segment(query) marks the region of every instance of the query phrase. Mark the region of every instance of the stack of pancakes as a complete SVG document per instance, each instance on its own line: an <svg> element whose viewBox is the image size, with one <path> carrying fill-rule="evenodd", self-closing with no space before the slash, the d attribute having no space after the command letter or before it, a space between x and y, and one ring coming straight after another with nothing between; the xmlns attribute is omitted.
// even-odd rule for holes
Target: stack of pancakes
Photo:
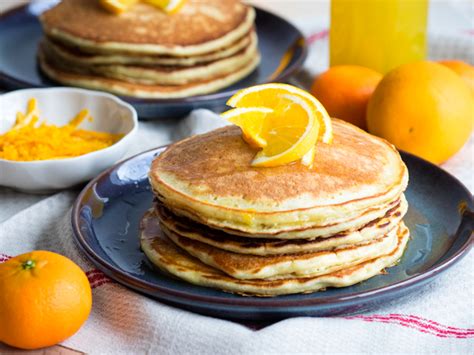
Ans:
<svg viewBox="0 0 474 355"><path fill-rule="evenodd" d="M348 286L382 273L385 268L394 265L401 257L408 240L409 232L401 219L407 211L407 203L403 193L407 185L408 177L407 169L396 150L391 144L342 121L333 120L334 139L331 145L318 143L314 167L310 169L298 163L270 168L253 168L250 164L256 152L241 137L241 130L233 125L175 143L153 161L149 177L156 199L156 205L142 219L141 247L153 264L173 275L194 284L217 288L234 293L263 296L310 292L332 287Z"/></svg>
<svg viewBox="0 0 474 355"><path fill-rule="evenodd" d="M64 0L41 16L45 37L40 46L38 56L41 69L49 77L64 84L108 91L123 95L145 98L178 98L213 92L236 82L251 73L259 63L260 58L257 46L257 38L254 26L255 13L254 9L235 0L188 0L177 14L169 15L157 8L144 2L139 2L128 11L118 16L110 13L101 7L98 0Z"/></svg>

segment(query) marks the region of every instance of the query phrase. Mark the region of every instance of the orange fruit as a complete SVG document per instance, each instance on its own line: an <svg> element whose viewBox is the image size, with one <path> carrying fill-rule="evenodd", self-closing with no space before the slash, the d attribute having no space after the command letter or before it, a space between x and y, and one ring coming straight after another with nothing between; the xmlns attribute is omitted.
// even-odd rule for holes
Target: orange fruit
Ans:
<svg viewBox="0 0 474 355"><path fill-rule="evenodd" d="M331 117L337 117L353 124L363 129L366 129L366 108L369 99L383 75L369 68L353 65L339 65L332 67L317 77L314 81L310 92L322 103Z"/></svg>
<svg viewBox="0 0 474 355"><path fill-rule="evenodd" d="M92 295L89 282L83 271L71 260L61 255L46 251L33 251L13 258L0 265L0 341L15 347L25 349L35 349L54 345L73 335L87 319L91 309L92 301Z"/></svg>
<svg viewBox="0 0 474 355"><path fill-rule="evenodd" d="M391 142L398 148L422 157L434 163L440 163L445 161L459 150L469 138L473 127L473 118L474 110L472 96L468 87L461 78L451 70L437 63L426 61L420 61L403 65L388 73L378 85L369 102L367 113L367 120L369 132L384 138Z"/></svg>
<svg viewBox="0 0 474 355"><path fill-rule="evenodd" d="M445 60L437 62L445 66L446 66L454 71L467 83L470 88L472 93L474 94L474 66L471 65L463 61L459 60Z"/></svg>

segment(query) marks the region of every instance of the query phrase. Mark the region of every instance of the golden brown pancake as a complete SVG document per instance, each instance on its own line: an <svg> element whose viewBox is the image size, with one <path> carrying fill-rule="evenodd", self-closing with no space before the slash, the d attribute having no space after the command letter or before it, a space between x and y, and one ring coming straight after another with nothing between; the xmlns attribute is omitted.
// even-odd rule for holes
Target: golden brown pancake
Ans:
<svg viewBox="0 0 474 355"><path fill-rule="evenodd" d="M178 247L163 234L155 217L147 214L141 222L141 248L152 263L162 270L188 282L196 285L215 288L230 292L244 295L265 296L272 296L288 294L313 292L326 289L328 287L342 287L349 286L367 279L381 273L385 268L396 264L402 255L409 238L409 231L402 223L398 232L398 246L391 253L379 257L339 271L315 277L278 279L279 280L242 280L231 277L222 272L203 263Z"/></svg>
<svg viewBox="0 0 474 355"><path fill-rule="evenodd" d="M408 240L408 231L402 220L407 208L404 192L408 181L407 169L396 149L389 143L365 132L346 122L334 119L332 124L334 136L332 144L317 143L314 166L310 168L297 163L268 168L254 168L251 163L257 151L249 146L242 138L242 131L237 126L229 126L173 144L152 162L149 176L155 198L155 206L142 220L141 247L149 259L159 268L193 284L217 288L236 293L266 296L317 291L329 287L343 287L368 279L394 263L400 258Z"/></svg>
<svg viewBox="0 0 474 355"><path fill-rule="evenodd" d="M59 68L66 71L71 71L78 74L93 75L110 78L126 82L143 84L148 85L183 85L190 84L204 80L210 80L214 78L232 73L250 63L258 56L257 49L257 40L254 36L251 44L240 51L230 56L207 63L184 67L182 66L154 66L111 64L103 65L77 64L74 62L57 55L53 47L44 42L40 46L47 59L53 63Z"/></svg>
<svg viewBox="0 0 474 355"><path fill-rule="evenodd" d="M210 225L210 227L218 229L231 235L254 239L267 239L290 240L299 240L297 239L313 240L319 238L329 238L336 234L343 233L353 232L374 221L384 216L394 207L400 203L400 200L406 200L402 193L399 198L392 201L382 206L377 206L373 208L369 208L359 215L355 215L343 221L335 222L323 223L319 225L305 226L297 226L293 229L286 229L279 231L273 231L269 234L268 230L256 231L252 233L245 232L235 229ZM179 216L185 217L189 214L187 212L178 210Z"/></svg>
<svg viewBox="0 0 474 355"><path fill-rule="evenodd" d="M407 209L407 201L403 198L396 206L391 208L384 216L374 220L357 230L342 232L325 238L305 239L294 239L286 240L242 237L226 233L195 222L187 218L175 215L160 203L156 205L156 214L163 228L183 237L195 240L226 251L243 254L259 255L261 256L290 254L295 253L303 253L332 250L373 240L385 235L399 224Z"/></svg>
<svg viewBox="0 0 474 355"><path fill-rule="evenodd" d="M140 2L118 17L102 8L97 0L63 0L58 5L42 14L41 21L46 34L54 39L94 52L119 52L128 51L138 53L168 54L178 56L194 55L211 52L230 44L247 33L253 25L254 15L253 9L237 0L188 0L178 13L171 16L151 5Z"/></svg>
<svg viewBox="0 0 474 355"><path fill-rule="evenodd" d="M259 63L260 57L258 56L251 61L232 73L184 85L149 85L134 83L129 83L124 81L92 75L80 74L72 72L59 68L45 58L44 53L40 52L38 56L40 67L47 76L61 84L111 92L120 95L130 96L142 98L154 98L158 99L167 98L179 98L210 93L230 85L248 75L256 68Z"/></svg>
<svg viewBox="0 0 474 355"><path fill-rule="evenodd" d="M52 39L46 38L43 41L53 54L53 55L74 66L86 66L110 64L142 65L151 66L181 66L185 67L210 62L230 56L240 51L248 46L252 41L256 41L256 34L254 30L247 34L230 45L216 51L198 56L176 57L168 55L152 55L136 54L128 52L109 54L94 54L83 52L74 47L69 47Z"/></svg>
<svg viewBox="0 0 474 355"><path fill-rule="evenodd" d="M42 14L40 18L46 38L38 49L39 63L44 75L62 84L112 92L116 94L149 99L176 99L215 92L236 82L248 75L256 68L260 60L254 27L255 9L236 0L187 0L176 14L168 14L157 7L141 1L136 3L120 15L112 14L102 7L98 0L63 0L59 4Z"/></svg>
<svg viewBox="0 0 474 355"><path fill-rule="evenodd" d="M333 120L334 139L332 144L317 143L314 166L311 170L299 163L271 168L256 168L249 165L257 152L242 140L240 128L233 126L227 127L175 143L153 161L150 172L150 182L158 198L175 214L184 216L200 223L228 232L251 237L256 234L271 237L280 232L278 238L284 239L294 237L280 233L328 225L335 226L328 235L363 226L358 218L369 210L381 210L380 218L386 211L390 203L397 201L407 185L408 176L406 167L395 148L386 141L371 135L343 121ZM353 220L358 223L346 223Z"/></svg>
<svg viewBox="0 0 474 355"><path fill-rule="evenodd" d="M240 254L220 249L198 241L180 236L162 225L161 227L165 235L179 247L206 264L224 272L230 276L239 279L276 279L294 277L308 277L326 274L344 269L389 253L397 247L397 228L392 229L385 235L361 244L349 245L333 250L291 254L262 256L258 255Z"/></svg>

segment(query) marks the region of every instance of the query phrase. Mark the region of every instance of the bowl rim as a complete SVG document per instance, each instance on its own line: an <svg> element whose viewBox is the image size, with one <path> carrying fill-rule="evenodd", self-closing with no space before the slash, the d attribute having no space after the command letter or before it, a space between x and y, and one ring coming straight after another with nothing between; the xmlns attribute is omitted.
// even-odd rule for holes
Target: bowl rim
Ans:
<svg viewBox="0 0 474 355"><path fill-rule="evenodd" d="M9 160L0 158L0 164L12 164L25 167L26 166L36 166L42 164L61 164L67 162L78 162L83 159L94 158L111 151L119 145L127 144L136 133L138 129L138 116L136 111L133 106L115 95L108 93L99 91L80 88L66 87L58 86L60 87L40 88L29 88L16 90L0 94L0 100L8 99L8 96L12 96L29 92L46 91L53 92L63 92L74 93L92 97L96 97L101 99L106 98L111 99L117 106L124 107L131 114L128 116L132 122L132 128L119 140L113 144L105 148L94 151L74 157L58 159L50 159L26 161L21 161Z"/></svg>

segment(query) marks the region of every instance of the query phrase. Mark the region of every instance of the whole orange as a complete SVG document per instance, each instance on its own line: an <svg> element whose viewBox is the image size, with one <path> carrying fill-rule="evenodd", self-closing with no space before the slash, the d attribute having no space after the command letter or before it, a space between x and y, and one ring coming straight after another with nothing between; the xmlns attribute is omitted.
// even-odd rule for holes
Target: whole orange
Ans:
<svg viewBox="0 0 474 355"><path fill-rule="evenodd" d="M463 61L459 60L445 60L443 61L439 61L439 63L451 69L457 73L467 83L470 88L472 93L474 94L474 66L471 65Z"/></svg>
<svg viewBox="0 0 474 355"><path fill-rule="evenodd" d="M326 109L331 117L339 118L349 122L363 129L366 129L366 109L369 98L382 78L381 74L371 69L354 65L340 65L332 67L316 78L312 85L311 92L323 105Z"/></svg>
<svg viewBox="0 0 474 355"><path fill-rule="evenodd" d="M92 295L90 285L84 272L71 260L61 255L46 251L33 251L13 258L0 265L0 341L12 346L24 349L35 349L54 345L66 339L75 333L87 319L91 309L92 301Z"/></svg>
<svg viewBox="0 0 474 355"><path fill-rule="evenodd" d="M391 142L398 148L422 157L434 163L444 162L461 148L470 136L473 125L473 100L469 89L462 79L451 70L437 63L426 61L420 61L402 65L387 74L380 83L369 101L367 113L367 119L369 132L384 138Z"/></svg>

